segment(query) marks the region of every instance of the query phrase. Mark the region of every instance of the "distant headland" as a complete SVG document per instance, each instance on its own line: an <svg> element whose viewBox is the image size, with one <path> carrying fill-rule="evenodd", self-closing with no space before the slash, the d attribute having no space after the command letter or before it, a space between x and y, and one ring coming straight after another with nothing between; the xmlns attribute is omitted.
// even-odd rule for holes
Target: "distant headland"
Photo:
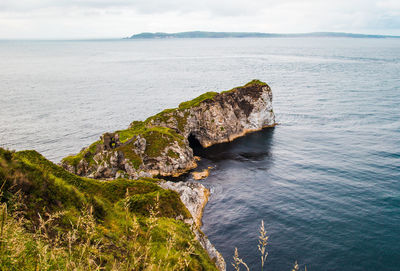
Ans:
<svg viewBox="0 0 400 271"><path fill-rule="evenodd" d="M283 38L306 37L335 37L358 38L400 38L400 36L382 35L359 34L338 32L313 32L309 33L287 34L270 33L252 32L217 32L195 31L188 32L169 33L159 32L152 33L148 32L144 32L139 34L135 34L125 39L156 39L179 38Z"/></svg>

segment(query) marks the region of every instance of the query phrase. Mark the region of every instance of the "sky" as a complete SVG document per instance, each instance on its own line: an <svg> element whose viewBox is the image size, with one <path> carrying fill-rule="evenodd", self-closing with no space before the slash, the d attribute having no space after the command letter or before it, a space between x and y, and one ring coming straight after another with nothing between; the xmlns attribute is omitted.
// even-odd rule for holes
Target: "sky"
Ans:
<svg viewBox="0 0 400 271"><path fill-rule="evenodd" d="M196 0L0 0L0 39L74 39L97 38L120 38L143 32L178 32L198 30L209 31L286 33L327 32L343 32L371 34L400 35L400 0L331 0Z"/></svg>

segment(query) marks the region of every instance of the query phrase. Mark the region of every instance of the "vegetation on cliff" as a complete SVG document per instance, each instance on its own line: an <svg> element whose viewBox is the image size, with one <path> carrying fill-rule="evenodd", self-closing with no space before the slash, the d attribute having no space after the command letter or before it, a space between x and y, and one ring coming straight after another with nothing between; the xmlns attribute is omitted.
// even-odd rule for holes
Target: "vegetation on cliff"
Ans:
<svg viewBox="0 0 400 271"><path fill-rule="evenodd" d="M195 239L190 227L181 220L190 218L190 214L175 192L161 188L157 185L158 179L142 178L138 180L118 179L110 181L103 181L79 177L52 163L35 151L12 152L0 148L0 180L1 184L0 229L0 270L7 270L216 270L215 266L205 251Z"/></svg>

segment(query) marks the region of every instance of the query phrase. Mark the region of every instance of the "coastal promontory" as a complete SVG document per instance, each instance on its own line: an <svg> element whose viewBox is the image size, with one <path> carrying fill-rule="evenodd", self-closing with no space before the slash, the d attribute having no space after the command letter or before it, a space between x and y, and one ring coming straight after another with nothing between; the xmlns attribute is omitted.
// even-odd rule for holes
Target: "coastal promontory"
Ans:
<svg viewBox="0 0 400 271"><path fill-rule="evenodd" d="M167 109L143 121L135 121L131 123L128 129L103 134L98 141L83 149L80 153L64 158L61 163L65 169L77 175L95 178L112 178L124 177L135 179L142 177L165 176L177 176L197 166L192 146L197 144L203 147L208 147L214 144L231 141L250 132L260 130L266 127L271 127L275 125L275 118L272 106L272 93L270 87L265 83L258 80L253 80L243 86L219 93L215 92L207 92L190 101L182 102L177 108Z"/></svg>

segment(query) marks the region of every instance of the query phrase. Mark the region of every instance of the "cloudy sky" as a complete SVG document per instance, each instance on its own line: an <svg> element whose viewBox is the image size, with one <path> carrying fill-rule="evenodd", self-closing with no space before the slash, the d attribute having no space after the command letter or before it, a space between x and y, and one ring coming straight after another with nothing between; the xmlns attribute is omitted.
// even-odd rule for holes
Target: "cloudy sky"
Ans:
<svg viewBox="0 0 400 271"><path fill-rule="evenodd" d="M323 31L400 35L400 0L249 0L0 0L0 39L26 38L47 39L92 38L119 38L142 32L176 32L196 30L213 31L238 31L284 33L295 33Z"/></svg>

